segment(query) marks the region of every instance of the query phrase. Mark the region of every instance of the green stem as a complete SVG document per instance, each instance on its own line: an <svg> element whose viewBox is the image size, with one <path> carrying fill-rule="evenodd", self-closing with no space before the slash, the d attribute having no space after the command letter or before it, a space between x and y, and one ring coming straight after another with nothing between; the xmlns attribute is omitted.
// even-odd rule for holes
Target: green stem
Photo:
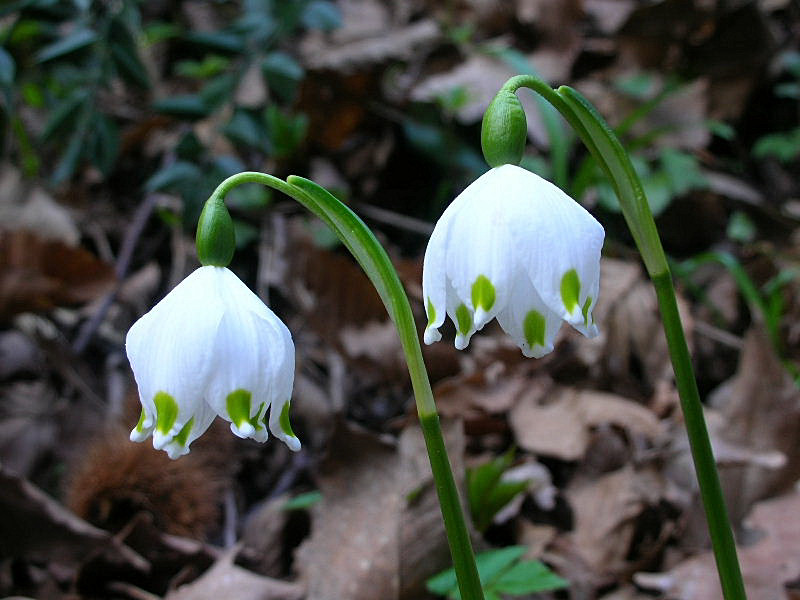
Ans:
<svg viewBox="0 0 800 600"><path fill-rule="evenodd" d="M689 440L723 594L726 600L745 600L746 596L737 556L735 543L718 475L688 348L679 315L671 276L655 223L640 181L631 163L630 158L613 131L590 103L575 90L563 86L556 91L544 82L529 74L510 78L503 88L515 92L521 87L526 87L538 93L553 105L573 127L610 179L619 198L621 209L655 287Z"/></svg>
<svg viewBox="0 0 800 600"><path fill-rule="evenodd" d="M711 446L690 356L678 310L672 279L669 271L653 278L678 390L683 414L704 508L724 598L731 600L745 599L746 595L737 556L735 542Z"/></svg>
<svg viewBox="0 0 800 600"><path fill-rule="evenodd" d="M356 259L375 287L396 327L407 363L421 426L427 449L461 596L465 600L484 600L465 518L445 446L438 415L422 354L416 327L409 301L398 275L383 247L359 217L326 190L309 180L292 175L285 181L264 173L244 172L232 176L223 181L211 195L209 202L223 199L230 190L243 183L260 183L290 196L318 217L332 229Z"/></svg>

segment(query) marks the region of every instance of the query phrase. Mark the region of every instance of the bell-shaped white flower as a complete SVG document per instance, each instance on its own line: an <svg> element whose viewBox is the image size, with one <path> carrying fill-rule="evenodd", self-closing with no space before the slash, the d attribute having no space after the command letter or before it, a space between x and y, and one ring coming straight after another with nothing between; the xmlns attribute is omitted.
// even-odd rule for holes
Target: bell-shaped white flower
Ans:
<svg viewBox="0 0 800 600"><path fill-rule="evenodd" d="M208 428L217 414L230 422L233 434L263 442L267 439L266 413L269 408L269 430L293 450L299 450L301 444L289 425L288 413L294 375L294 347L289 330L275 314L226 267L202 266L192 273L131 327L126 339L126 350L138 385L142 407L141 419L131 433L132 441L142 441L152 434L154 448L165 450L172 459L189 452L189 445Z"/></svg>
<svg viewBox="0 0 800 600"><path fill-rule="evenodd" d="M428 321L423 340L429 345L442 337L438 330L448 314L456 327L455 347L462 349L468 345L471 336L494 317L528 357L539 357L551 351L556 334L563 319L590 338L598 334L592 316L599 289L599 260L604 238L604 228L581 206L553 184L522 168L508 164L491 169L466 188L450 205L436 224L425 253L423 275L423 294Z"/></svg>

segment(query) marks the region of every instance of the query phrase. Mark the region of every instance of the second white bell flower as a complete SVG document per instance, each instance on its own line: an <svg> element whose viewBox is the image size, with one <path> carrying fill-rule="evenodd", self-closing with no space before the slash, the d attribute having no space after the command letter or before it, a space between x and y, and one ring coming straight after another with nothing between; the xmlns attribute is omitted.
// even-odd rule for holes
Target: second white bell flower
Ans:
<svg viewBox="0 0 800 600"><path fill-rule="evenodd" d="M266 413L269 409L269 430L293 450L299 450L301 444L289 425L288 412L294 377L294 347L290 332L280 319L232 272L225 267L203 266L192 273L131 327L126 339L126 350L138 385L142 407L141 419L131 433L131 440L142 441L152 434L154 448L165 450L172 459L189 452L189 445L206 430L217 415L230 422L233 434L263 442L267 439Z"/></svg>
<svg viewBox="0 0 800 600"><path fill-rule="evenodd" d="M428 321L423 340L428 344L442 339L439 330L447 314L456 326L455 347L465 349L474 333L496 316L501 326L517 343L526 357L540 357L552 350L555 337L564 320L588 337L598 335L592 314L598 296L600 254L604 239L604 229L592 215L555 185L520 167L507 164L490 170L470 185L453 201L436 224L425 253L423 275L423 295Z"/></svg>

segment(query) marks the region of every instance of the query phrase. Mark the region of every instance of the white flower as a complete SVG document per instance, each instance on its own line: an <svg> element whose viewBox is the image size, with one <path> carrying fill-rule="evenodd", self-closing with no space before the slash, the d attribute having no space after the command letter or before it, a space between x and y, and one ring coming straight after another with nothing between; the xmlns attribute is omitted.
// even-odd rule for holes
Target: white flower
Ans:
<svg viewBox="0 0 800 600"><path fill-rule="evenodd" d="M289 330L276 315L229 270L223 267L203 266L192 273L131 327L126 339L126 349L139 389L142 411L139 422L130 434L133 441L142 441L152 434L154 448L165 450L172 459L188 452L190 444L208 428L216 415L230 421L232 433L264 442L268 436L265 422L266 410L270 410L269 429L293 450L299 450L301 444L289 425L288 413L294 375L294 347Z"/></svg>
<svg viewBox="0 0 800 600"><path fill-rule="evenodd" d="M553 350L554 339L563 319L590 338L598 333L591 315L599 289L599 260L604 237L603 227L582 207L554 185L527 170L508 164L491 169L462 192L443 213L432 234L425 254L423 274L423 294L428 321L424 336L427 345L441 339L439 328L448 314L456 327L455 347L462 349L468 345L471 336L494 317L519 346L525 356L539 357Z"/></svg>

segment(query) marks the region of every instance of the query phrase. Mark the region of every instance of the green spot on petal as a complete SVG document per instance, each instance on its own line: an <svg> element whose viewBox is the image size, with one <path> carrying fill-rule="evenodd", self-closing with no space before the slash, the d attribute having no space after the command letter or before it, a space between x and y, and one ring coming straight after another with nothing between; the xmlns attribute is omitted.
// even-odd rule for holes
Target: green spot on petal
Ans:
<svg viewBox="0 0 800 600"><path fill-rule="evenodd" d="M153 401L155 405L157 415L156 428L161 434L168 435L176 420L178 412L178 405L172 396L160 390L155 396Z"/></svg>
<svg viewBox="0 0 800 600"><path fill-rule="evenodd" d="M243 389L239 389L230 393L226 398L226 406L228 414L231 420L237 427L241 427L244 423L250 421L251 393Z"/></svg>
<svg viewBox="0 0 800 600"><path fill-rule="evenodd" d="M427 302L427 308L428 318L427 327L431 327L436 319L436 311L434 306L429 296Z"/></svg>
<svg viewBox="0 0 800 600"><path fill-rule="evenodd" d="M563 303L570 315L579 304L580 291L581 285L579 277L575 269L571 269L564 274L561 281L560 291Z"/></svg>
<svg viewBox="0 0 800 600"><path fill-rule="evenodd" d="M456 317L458 325L458 332L464 335L468 334L472 325L472 317L470 312L466 305L462 303L456 308Z"/></svg>
<svg viewBox="0 0 800 600"><path fill-rule="evenodd" d="M177 443L182 446L186 446L187 440L193 426L194 422L194 417L192 417L183 427L177 435L172 439Z"/></svg>
<svg viewBox="0 0 800 600"><path fill-rule="evenodd" d="M472 304L474 309L481 307L487 312L492 308L495 302L496 296L495 288L487 277L483 275L479 275L476 279L472 286L471 293Z"/></svg>
<svg viewBox="0 0 800 600"><path fill-rule="evenodd" d="M523 324L523 329L525 338L528 344L532 347L536 345L545 346L546 323L545 318L541 313L535 310L531 310L526 314Z"/></svg>
<svg viewBox="0 0 800 600"><path fill-rule="evenodd" d="M587 298L583 305L582 309L582 313L584 320L585 326L589 327L589 317L588 312L591 306L592 300L591 296Z"/></svg>
<svg viewBox="0 0 800 600"><path fill-rule="evenodd" d="M289 414L290 402L286 402L282 408L279 420L280 427L283 432L287 435L292 437L296 437L292 429L289 418Z"/></svg>
<svg viewBox="0 0 800 600"><path fill-rule="evenodd" d="M251 419L249 421L257 431L264 429L263 420L264 415L267 405L264 401L259 407L258 411L255 416Z"/></svg>
<svg viewBox="0 0 800 600"><path fill-rule="evenodd" d="M144 409L142 409L141 412L138 422L135 428L136 432L143 432L143 425L146 417Z"/></svg>

